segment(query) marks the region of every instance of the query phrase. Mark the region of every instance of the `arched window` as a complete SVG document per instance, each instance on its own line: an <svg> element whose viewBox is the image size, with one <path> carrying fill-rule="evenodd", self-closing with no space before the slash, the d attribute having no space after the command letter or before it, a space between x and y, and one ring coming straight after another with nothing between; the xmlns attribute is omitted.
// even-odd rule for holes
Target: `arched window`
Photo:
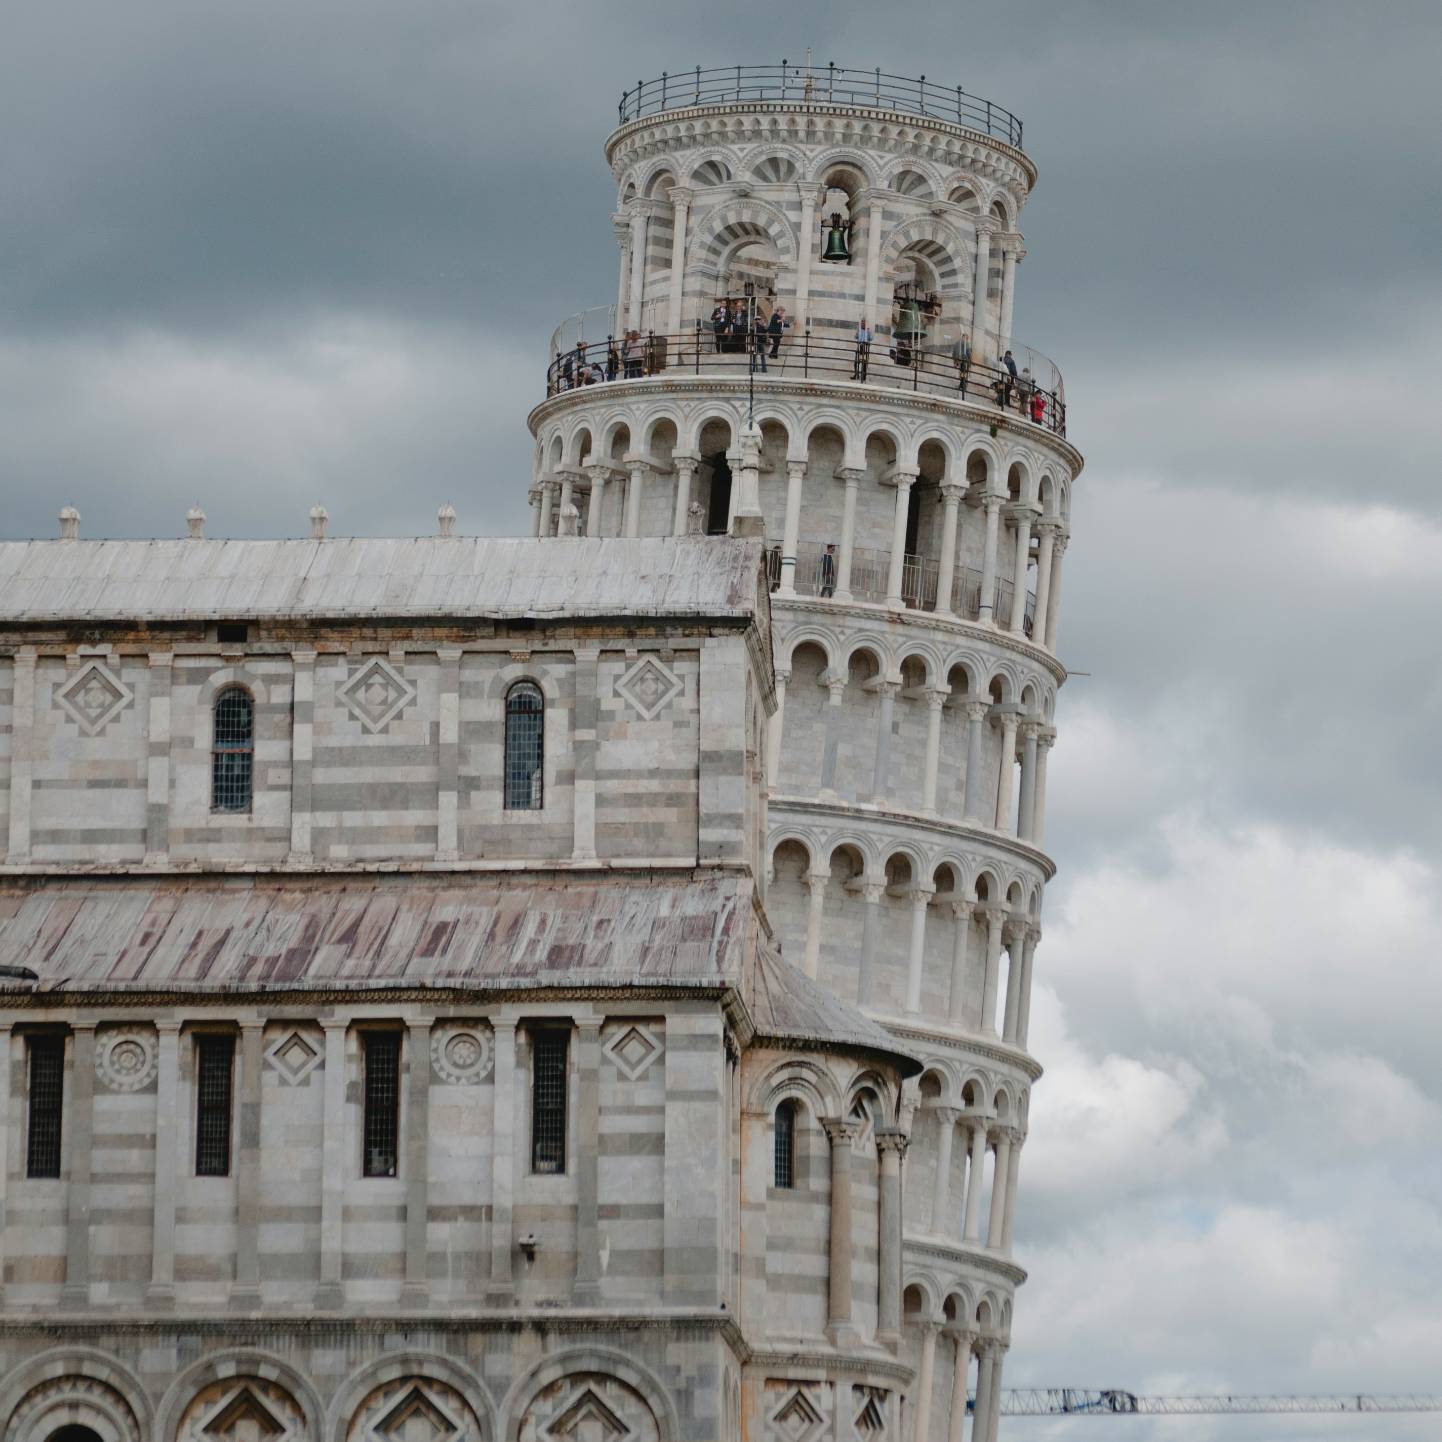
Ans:
<svg viewBox="0 0 1442 1442"><path fill-rule="evenodd" d="M229 687L219 693L213 707L212 777L212 810L219 812L247 812L251 808L253 784L254 736L254 705L250 694L241 687Z"/></svg>
<svg viewBox="0 0 1442 1442"><path fill-rule="evenodd" d="M796 1102L784 1101L777 1107L774 1124L774 1167L773 1184L776 1188L793 1189L796 1184L796 1152L795 1145L796 1123Z"/></svg>
<svg viewBox="0 0 1442 1442"><path fill-rule="evenodd" d="M541 809L543 801L544 722L543 697L538 686L528 681L521 681L512 686L506 694L505 717L504 807L508 810Z"/></svg>

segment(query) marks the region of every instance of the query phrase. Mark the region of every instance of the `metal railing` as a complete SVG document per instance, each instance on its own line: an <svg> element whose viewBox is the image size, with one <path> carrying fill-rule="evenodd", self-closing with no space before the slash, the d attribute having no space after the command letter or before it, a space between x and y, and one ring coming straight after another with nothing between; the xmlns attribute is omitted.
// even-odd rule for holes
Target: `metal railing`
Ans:
<svg viewBox="0 0 1442 1442"><path fill-rule="evenodd" d="M880 70L825 65L793 64L784 58L779 65L741 65L692 69L663 75L623 91L618 106L619 124L646 116L688 107L766 101L805 104L856 105L925 117L968 127L1021 148L1023 141L1023 121L1002 107L964 91L960 85L943 84L920 77L897 76Z"/></svg>
<svg viewBox="0 0 1442 1442"><path fill-rule="evenodd" d="M680 374L739 377L753 374L788 379L818 379L936 395L990 404L1062 437L1066 435L1066 405L1058 385L1045 387L1021 364L1015 377L1004 365L974 361L964 370L951 359L949 342L913 348L895 337L880 336L865 344L839 337L819 337L810 330L786 336L776 346L764 333L716 335L698 321L694 328L671 336L649 332L628 346L622 337L578 342L556 352L546 374L546 396L597 384Z"/></svg>
<svg viewBox="0 0 1442 1442"><path fill-rule="evenodd" d="M840 571L840 545L826 542L800 541L797 547L793 585L796 594L827 599L836 593ZM880 603L886 600L890 570L890 553L879 549L858 547L853 549L849 591L853 601ZM939 560L909 553L903 557L901 594L905 606L910 609L936 611L939 583ZM950 609L954 615L973 620L980 618L982 573L972 567L957 567L953 576ZM1002 628L1009 628L1014 594L1014 583L998 579L994 584L992 617ZM767 548L766 565L770 589L777 590L782 580L782 548L774 545ZM1024 605L1023 631L1029 638L1033 635L1035 616L1035 593L1028 589Z"/></svg>

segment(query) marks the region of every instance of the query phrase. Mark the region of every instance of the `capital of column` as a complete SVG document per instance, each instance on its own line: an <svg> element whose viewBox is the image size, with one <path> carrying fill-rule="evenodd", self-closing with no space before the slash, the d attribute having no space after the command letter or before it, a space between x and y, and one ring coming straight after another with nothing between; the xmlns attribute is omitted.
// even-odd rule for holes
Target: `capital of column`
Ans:
<svg viewBox="0 0 1442 1442"><path fill-rule="evenodd" d="M958 922L969 922L972 915L973 903L966 901L951 902L951 913L954 920Z"/></svg>
<svg viewBox="0 0 1442 1442"><path fill-rule="evenodd" d="M792 460L788 459L786 463L788 479L793 480L804 480L808 467L808 462L804 460Z"/></svg>
<svg viewBox="0 0 1442 1442"><path fill-rule="evenodd" d="M675 186L668 189L667 195L673 206L684 206L689 205L696 195L695 189L685 186Z"/></svg>
<svg viewBox="0 0 1442 1442"><path fill-rule="evenodd" d="M874 1133L877 1148L884 1162L888 1156L894 1156L898 1163L910 1145L910 1139L906 1132L898 1128L877 1128Z"/></svg>
<svg viewBox="0 0 1442 1442"><path fill-rule="evenodd" d="M824 682L829 694L829 701L831 705L840 706L847 683L845 678L834 678Z"/></svg>
<svg viewBox="0 0 1442 1442"><path fill-rule="evenodd" d="M928 706L931 711L941 711L950 699L950 690L935 688L928 691L926 697Z"/></svg>
<svg viewBox="0 0 1442 1442"><path fill-rule="evenodd" d="M630 240L630 218L624 213L618 212L612 214L611 218L614 232L619 246L622 250L626 249Z"/></svg>
<svg viewBox="0 0 1442 1442"><path fill-rule="evenodd" d="M992 707L992 703L983 701L970 701L964 704L968 721L980 721L984 719Z"/></svg>
<svg viewBox="0 0 1442 1442"><path fill-rule="evenodd" d="M907 492L919 477L919 468L897 465L890 468L883 479L883 484L893 485L902 492Z"/></svg>
<svg viewBox="0 0 1442 1442"><path fill-rule="evenodd" d="M984 916L989 927L1003 927L1008 916L1002 908L996 907L981 908L980 914Z"/></svg>
<svg viewBox="0 0 1442 1442"><path fill-rule="evenodd" d="M1008 945L1024 943L1028 929L1025 922L1008 919L1003 925L1003 936Z"/></svg>
<svg viewBox="0 0 1442 1442"><path fill-rule="evenodd" d="M859 889L864 903L868 905L878 905L886 891L885 885L881 883L864 883Z"/></svg>
<svg viewBox="0 0 1442 1442"><path fill-rule="evenodd" d="M823 1130L832 1146L842 1145L853 1146L858 1138L861 1128L859 1123L843 1118L825 1118L821 1123Z"/></svg>
<svg viewBox="0 0 1442 1442"><path fill-rule="evenodd" d="M961 1109L944 1105L928 1108L942 1126L955 1126L963 1116Z"/></svg>
<svg viewBox="0 0 1442 1442"><path fill-rule="evenodd" d="M895 698L902 690L900 681L886 680L881 680L874 683L872 688L879 696Z"/></svg>
<svg viewBox="0 0 1442 1442"><path fill-rule="evenodd" d="M836 479L841 480L848 487L857 487L867 474L866 469L857 467L841 467L834 474Z"/></svg>
<svg viewBox="0 0 1442 1442"><path fill-rule="evenodd" d="M1038 733L1038 746L1044 750L1049 750L1054 746L1058 734L1055 727L1042 726Z"/></svg>
<svg viewBox="0 0 1442 1442"><path fill-rule="evenodd" d="M819 891L824 893L831 880L831 872L827 871L808 871L804 877L804 883L813 894Z"/></svg>
<svg viewBox="0 0 1442 1442"><path fill-rule="evenodd" d="M1018 725L1018 733L1022 740L1039 738L1043 725L1037 720L1031 718L1021 719Z"/></svg>
<svg viewBox="0 0 1442 1442"><path fill-rule="evenodd" d="M983 509L988 518L999 511L1003 504L1003 497L994 493L983 494L982 501Z"/></svg>
<svg viewBox="0 0 1442 1442"><path fill-rule="evenodd" d="M935 888L918 886L910 889L907 894L909 900L915 905L927 905L935 894Z"/></svg>

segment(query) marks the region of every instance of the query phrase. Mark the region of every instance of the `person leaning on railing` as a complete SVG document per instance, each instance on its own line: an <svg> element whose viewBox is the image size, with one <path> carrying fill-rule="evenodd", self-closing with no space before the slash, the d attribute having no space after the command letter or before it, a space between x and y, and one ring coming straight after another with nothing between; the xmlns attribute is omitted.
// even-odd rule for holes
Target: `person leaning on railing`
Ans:
<svg viewBox="0 0 1442 1442"><path fill-rule="evenodd" d="M855 336L856 347L853 365L852 379L863 381L867 379L872 336L867 320L864 316L859 322Z"/></svg>
<svg viewBox="0 0 1442 1442"><path fill-rule="evenodd" d="M958 391L964 395L966 390L972 359L972 352L968 336L963 331L953 344L951 354L958 373Z"/></svg>
<svg viewBox="0 0 1442 1442"><path fill-rule="evenodd" d="M770 340L769 357L774 360L778 358L779 350L784 330L789 323L785 319L785 307L777 306L772 312L767 324L766 332Z"/></svg>
<svg viewBox="0 0 1442 1442"><path fill-rule="evenodd" d="M710 319L715 341L715 349L718 354L723 351L726 337L730 327L730 314L726 303L724 300L714 308Z"/></svg>

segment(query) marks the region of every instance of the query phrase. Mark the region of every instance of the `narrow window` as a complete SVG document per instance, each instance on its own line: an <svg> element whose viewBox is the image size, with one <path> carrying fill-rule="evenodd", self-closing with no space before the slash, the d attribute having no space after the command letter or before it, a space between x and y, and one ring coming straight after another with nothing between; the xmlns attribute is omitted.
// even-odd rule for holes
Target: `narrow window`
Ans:
<svg viewBox="0 0 1442 1442"><path fill-rule="evenodd" d="M540 689L533 682L523 681L515 684L507 691L505 705L505 810L541 809L543 797L544 722L543 699Z"/></svg>
<svg viewBox="0 0 1442 1442"><path fill-rule="evenodd" d="M27 1152L27 1176L33 1178L58 1178L61 1174L61 1140L63 1099L64 1037L57 1035L40 1035L29 1038L29 1106Z"/></svg>
<svg viewBox="0 0 1442 1442"><path fill-rule="evenodd" d="M372 1032L364 1034L364 1115L363 1119L364 1147L364 1175L368 1177L393 1177L397 1175L400 1036L399 1032Z"/></svg>
<svg viewBox="0 0 1442 1442"><path fill-rule="evenodd" d="M795 1138L796 1104L790 1101L780 1103L775 1113L774 1134L774 1173L773 1184L776 1188L791 1189L795 1187Z"/></svg>
<svg viewBox="0 0 1442 1442"><path fill-rule="evenodd" d="M568 1032L549 1027L533 1032L532 1170L537 1173L560 1174L566 1171L567 1081Z"/></svg>
<svg viewBox="0 0 1442 1442"><path fill-rule="evenodd" d="M254 747L254 706L250 696L243 688L231 687L218 694L213 709L212 790L212 810L219 812L247 812L251 808Z"/></svg>
<svg viewBox="0 0 1442 1442"><path fill-rule="evenodd" d="M201 1035L196 1041L197 1113L196 1138L196 1176L228 1176L230 1169L234 1038L222 1035Z"/></svg>

